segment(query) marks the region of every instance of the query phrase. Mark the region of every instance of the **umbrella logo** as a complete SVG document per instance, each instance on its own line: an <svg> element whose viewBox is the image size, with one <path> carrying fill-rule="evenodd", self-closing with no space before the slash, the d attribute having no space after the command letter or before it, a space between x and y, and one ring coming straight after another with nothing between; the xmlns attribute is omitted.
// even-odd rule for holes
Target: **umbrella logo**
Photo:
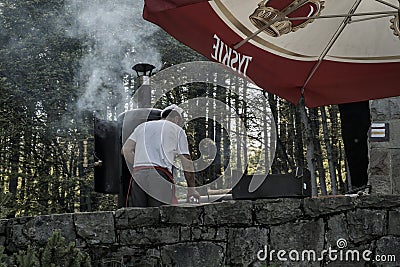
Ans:
<svg viewBox="0 0 400 267"><path fill-rule="evenodd" d="M393 30L394 34L395 35L399 37L400 39L400 30L399 21L399 17L398 15L394 15L396 16L390 20L392 24L390 28Z"/></svg>
<svg viewBox="0 0 400 267"><path fill-rule="evenodd" d="M249 17L250 20L257 28L262 29L267 34L273 37L278 37L305 27L310 23L314 21L313 17L319 15L324 7L324 1L318 0L311 0L306 2L300 6L297 0L264 0L259 3L257 8ZM305 18L291 21L290 18L295 18L293 17Z"/></svg>

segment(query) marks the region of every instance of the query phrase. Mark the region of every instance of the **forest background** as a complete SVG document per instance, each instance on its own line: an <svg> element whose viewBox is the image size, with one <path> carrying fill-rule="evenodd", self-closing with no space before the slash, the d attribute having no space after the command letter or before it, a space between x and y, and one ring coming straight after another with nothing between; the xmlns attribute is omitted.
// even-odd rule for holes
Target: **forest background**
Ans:
<svg viewBox="0 0 400 267"><path fill-rule="evenodd" d="M178 42L158 28L141 19L142 1L60 0L0 0L0 207L0 217L7 217L85 211L110 210L116 209L116 196L96 193L93 189L94 175L93 168L94 158L93 116L105 120L115 120L120 113L130 108L129 102L136 85L136 76L131 68L134 64L142 62L154 64L158 71L185 62L206 59ZM273 173L293 173L297 167L307 168L306 142L311 140L314 148L312 163L315 167L315 193L319 195L336 194L347 190L345 156L341 133L339 110L336 105L306 110L310 126L305 130L299 107L271 94L264 93L245 83L236 86L235 93L222 87L196 83L177 88L164 97L157 107L161 108L170 103L179 103L195 97L208 97L217 99L233 110L245 122L250 142L244 144L243 155L248 165L246 171L251 174L256 171L255 162L259 161L261 150L258 144L262 144L265 133L257 130L265 118L254 116L254 110L268 108L269 114L273 117L277 135L275 156L270 169L264 170ZM205 182L223 171L227 160L226 151L230 141L220 124L211 119L201 118L191 122L186 127L193 159L200 156L199 145L201 140L208 138L214 141L218 150L211 173L198 176L198 183ZM249 105L249 98L254 98L257 104ZM307 140L307 130L313 138ZM230 187L227 183L221 187Z"/></svg>

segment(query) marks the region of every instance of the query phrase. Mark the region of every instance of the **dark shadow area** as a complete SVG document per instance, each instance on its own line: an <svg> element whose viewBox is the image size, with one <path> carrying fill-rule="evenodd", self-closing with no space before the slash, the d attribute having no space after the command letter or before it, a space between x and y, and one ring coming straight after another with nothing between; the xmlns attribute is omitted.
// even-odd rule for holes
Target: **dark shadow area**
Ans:
<svg viewBox="0 0 400 267"><path fill-rule="evenodd" d="M368 181L368 165L369 161L368 156L368 132L371 124L369 104L369 101L365 101L361 102L357 102L338 105L339 107L341 121L342 135L351 178L352 186L354 188L367 185Z"/></svg>

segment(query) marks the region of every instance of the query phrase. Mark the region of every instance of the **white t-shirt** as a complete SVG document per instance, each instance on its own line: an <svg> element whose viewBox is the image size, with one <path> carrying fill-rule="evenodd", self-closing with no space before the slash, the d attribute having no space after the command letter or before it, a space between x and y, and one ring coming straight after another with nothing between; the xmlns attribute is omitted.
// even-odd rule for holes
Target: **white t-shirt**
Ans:
<svg viewBox="0 0 400 267"><path fill-rule="evenodd" d="M189 153L187 137L183 129L174 123L167 120L158 120L143 123L136 127L136 128L129 138L136 143L134 162L134 167L145 166L158 166L168 168L172 173L172 168L176 155L188 155Z"/></svg>

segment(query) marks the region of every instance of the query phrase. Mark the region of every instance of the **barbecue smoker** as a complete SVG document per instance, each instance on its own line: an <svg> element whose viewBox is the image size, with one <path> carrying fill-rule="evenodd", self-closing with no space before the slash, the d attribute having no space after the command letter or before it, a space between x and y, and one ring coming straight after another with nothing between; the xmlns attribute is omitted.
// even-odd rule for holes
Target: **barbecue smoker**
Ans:
<svg viewBox="0 0 400 267"><path fill-rule="evenodd" d="M126 140L138 125L146 121L157 120L161 119L161 110L157 109L151 108L151 94L150 77L155 67L149 64L137 64L132 69L136 71L139 81L139 85L135 92L135 98L138 108L124 112L118 116L117 121L102 120L95 117L94 124L94 144L95 148L94 161L94 191L107 194L118 194L118 207L124 207L126 203L126 198L131 175L125 160L121 152L122 147ZM309 175L304 175L303 171L297 171L293 174L270 174L263 180L264 175L249 175L234 171L232 177L235 185L230 189L228 194L224 193L220 193L220 190L207 190L202 196L200 200L202 203L230 199L251 199L266 198L289 197L304 197L311 196L311 188ZM255 191L249 192L249 186L250 182L253 178L263 181Z"/></svg>
<svg viewBox="0 0 400 267"><path fill-rule="evenodd" d="M151 108L151 96L150 77L155 67L149 64L138 64L133 67L139 79L139 87L134 91L136 92L138 108L124 112L118 116L117 121L102 120L97 118L94 119L94 144L95 148L94 179L94 191L101 193L112 194L118 194L118 207L124 207L131 174L126 164L125 159L121 153L121 149L126 140L138 125L146 121L157 120L161 118L161 110L157 109Z"/></svg>

